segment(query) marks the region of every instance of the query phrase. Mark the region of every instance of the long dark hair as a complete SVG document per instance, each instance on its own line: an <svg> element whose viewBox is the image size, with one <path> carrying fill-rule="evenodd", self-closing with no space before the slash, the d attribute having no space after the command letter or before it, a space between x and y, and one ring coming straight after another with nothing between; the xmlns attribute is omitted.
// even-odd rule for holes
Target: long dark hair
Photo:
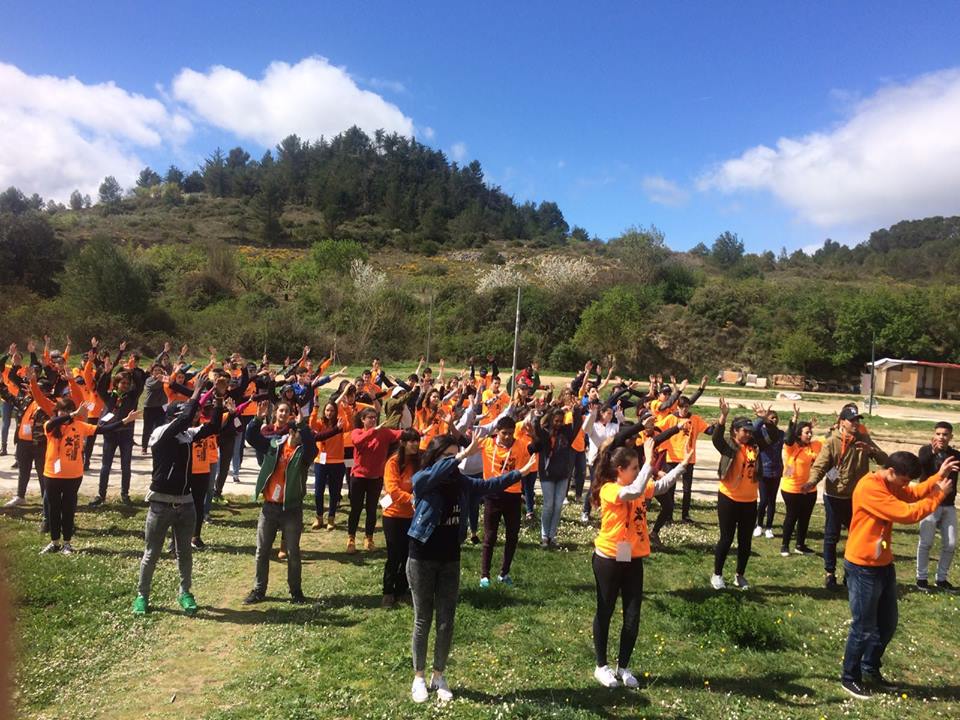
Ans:
<svg viewBox="0 0 960 720"><path fill-rule="evenodd" d="M399 440L399 447L396 453L399 470L403 472L409 462L414 472L418 471L420 464L420 454L419 450L413 456L408 456L406 450L406 443L412 441L419 441L421 437L419 432L411 427L402 431Z"/></svg>
<svg viewBox="0 0 960 720"><path fill-rule="evenodd" d="M639 462L639 456L635 448L624 446L613 446L612 439L601 446L595 465L595 479L591 489L591 503L593 507L600 507L600 490L604 484L616 481L618 476L617 471L627 467L635 460Z"/></svg>
<svg viewBox="0 0 960 720"><path fill-rule="evenodd" d="M422 454L419 467L424 468L432 466L449 447L454 446L458 446L458 441L454 436L449 433L435 436L430 442L427 448Z"/></svg>
<svg viewBox="0 0 960 720"><path fill-rule="evenodd" d="M328 429L335 427L339 417L339 405L331 399L326 402L320 414L320 421L322 426ZM334 406L335 411L333 420L328 422L325 411L328 406Z"/></svg>

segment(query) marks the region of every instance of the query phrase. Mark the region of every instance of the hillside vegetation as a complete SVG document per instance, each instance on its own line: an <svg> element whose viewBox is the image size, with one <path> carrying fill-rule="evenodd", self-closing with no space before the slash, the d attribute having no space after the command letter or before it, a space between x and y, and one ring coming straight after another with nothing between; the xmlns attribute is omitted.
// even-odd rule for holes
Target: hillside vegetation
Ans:
<svg viewBox="0 0 960 720"><path fill-rule="evenodd" d="M168 338L255 354L283 355L303 344L335 346L346 361L368 357L409 358L429 353L459 361L491 352L505 359L511 355L516 289L521 286L521 360L537 357L556 370L572 370L590 356L616 361L623 372L713 373L721 366L745 367L762 373L802 372L828 378L854 376L869 357L872 337L878 354L953 361L960 359L960 291L953 280L960 268L960 218L934 218L898 223L851 249L828 240L814 255L787 251L746 254L738 236L726 230L686 252L673 252L656 227L633 227L605 243L568 224L555 202L519 203L486 182L478 161L462 167L414 140L378 133L372 138L354 128L333 139L307 143L292 135L257 161L241 148L214 152L198 170L187 174L172 166L164 175L145 167L136 186L125 193L112 177L104 180L97 204L75 192L68 207L10 188L0 196L0 332L5 343L43 334L130 339L150 353Z"/></svg>

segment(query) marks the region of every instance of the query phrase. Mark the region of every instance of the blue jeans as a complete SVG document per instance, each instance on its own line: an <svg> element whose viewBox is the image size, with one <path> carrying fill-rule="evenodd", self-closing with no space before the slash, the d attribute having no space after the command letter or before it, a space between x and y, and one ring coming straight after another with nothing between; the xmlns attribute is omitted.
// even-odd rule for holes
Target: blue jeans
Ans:
<svg viewBox="0 0 960 720"><path fill-rule="evenodd" d="M343 484L345 473L345 465L341 463L324 464L314 463L316 516L320 518L324 513L324 491L329 488L330 501L328 513L328 522L333 522L341 500Z"/></svg>
<svg viewBox="0 0 960 720"><path fill-rule="evenodd" d="M880 671L882 656L897 627L898 617L895 570L893 563L880 567L861 566L845 560L844 567L852 619L844 655L842 681L861 681L863 673L875 673Z"/></svg>
<svg viewBox="0 0 960 720"><path fill-rule="evenodd" d="M6 451L8 442L8 438L11 421L12 410L12 406L8 401L3 401L0 405L0 416L2 416L2 428L0 428L0 435L2 435L2 449Z"/></svg>
<svg viewBox="0 0 960 720"><path fill-rule="evenodd" d="M825 515L825 521L823 541L823 552L824 568L827 573L834 574L836 569L837 553L837 546L842 528L849 528L852 517L852 498L841 498L823 495Z"/></svg>
<svg viewBox="0 0 960 720"><path fill-rule="evenodd" d="M232 473L234 478L238 477L242 462L245 443L245 433L246 427L252 416L241 416L242 427L238 429L237 436L233 449L232 458Z"/></svg>
<svg viewBox="0 0 960 720"><path fill-rule="evenodd" d="M535 500L535 485L537 478L537 472L531 472L523 477L521 483L525 506L526 513L531 514L534 512Z"/></svg>
<svg viewBox="0 0 960 720"><path fill-rule="evenodd" d="M562 509L562 505L566 495L566 489L567 483L565 479L557 480L541 479L541 488L543 496L543 504L541 516L541 535L542 539L556 540L557 533Z"/></svg>

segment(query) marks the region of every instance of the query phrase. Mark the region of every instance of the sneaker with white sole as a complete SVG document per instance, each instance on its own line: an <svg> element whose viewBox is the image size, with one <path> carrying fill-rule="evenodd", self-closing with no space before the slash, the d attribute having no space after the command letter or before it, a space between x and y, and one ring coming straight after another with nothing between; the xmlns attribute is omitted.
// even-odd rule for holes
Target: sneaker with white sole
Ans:
<svg viewBox="0 0 960 720"><path fill-rule="evenodd" d="M594 675L595 679L602 685L608 688L615 688L619 684L616 676L608 665L598 666L595 668Z"/></svg>
<svg viewBox="0 0 960 720"><path fill-rule="evenodd" d="M781 557L789 557L790 555L790 551L788 547L782 547L780 553Z"/></svg>
<svg viewBox="0 0 960 720"><path fill-rule="evenodd" d="M15 496L5 503L4 507L10 508L25 505L25 499L19 496Z"/></svg>
<svg viewBox="0 0 960 720"><path fill-rule="evenodd" d="M758 538L756 537L760 537L763 533L763 528L760 526L756 526L753 532L753 537Z"/></svg>
<svg viewBox="0 0 960 720"><path fill-rule="evenodd" d="M41 548L40 554L47 554L59 552L61 548L59 544L54 542L49 542L42 550Z"/></svg>
<svg viewBox="0 0 960 720"><path fill-rule="evenodd" d="M590 521L590 514L586 512L582 512L580 518L580 522L584 524L588 524Z"/></svg>
<svg viewBox="0 0 960 720"><path fill-rule="evenodd" d="M734 583L735 587L741 590L745 590L749 589L749 585L744 575L735 575Z"/></svg>
<svg viewBox="0 0 960 720"><path fill-rule="evenodd" d="M771 539L775 538L773 529L768 528L764 531L764 535L766 539Z"/></svg>
<svg viewBox="0 0 960 720"><path fill-rule="evenodd" d="M412 700L417 703L422 703L427 701L428 697L428 689L424 678L420 677L415 677L412 684L411 693Z"/></svg>
<svg viewBox="0 0 960 720"><path fill-rule="evenodd" d="M439 675L432 679L430 685L430 689L437 692L438 701L447 702L453 699L453 694L448 685L443 675Z"/></svg>
<svg viewBox="0 0 960 720"><path fill-rule="evenodd" d="M724 579L721 575L712 575L710 582L712 588L716 590L720 590L726 587Z"/></svg>
<svg viewBox="0 0 960 720"><path fill-rule="evenodd" d="M639 681L632 673L629 668L618 668L616 672L616 676L623 684L626 688L639 688Z"/></svg>
<svg viewBox="0 0 960 720"><path fill-rule="evenodd" d="M70 555L74 553L74 551L70 542L64 542L61 552L64 555Z"/></svg>

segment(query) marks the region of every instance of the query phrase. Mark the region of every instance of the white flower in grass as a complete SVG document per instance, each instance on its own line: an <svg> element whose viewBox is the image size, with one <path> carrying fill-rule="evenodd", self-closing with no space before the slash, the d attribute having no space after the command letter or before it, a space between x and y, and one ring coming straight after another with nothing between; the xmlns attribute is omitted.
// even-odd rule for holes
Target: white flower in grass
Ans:
<svg viewBox="0 0 960 720"><path fill-rule="evenodd" d="M386 282L387 278L386 273L378 270L364 260L358 259L354 259L351 263L350 270L350 274L355 287L359 290L363 290L374 291L380 289Z"/></svg>

